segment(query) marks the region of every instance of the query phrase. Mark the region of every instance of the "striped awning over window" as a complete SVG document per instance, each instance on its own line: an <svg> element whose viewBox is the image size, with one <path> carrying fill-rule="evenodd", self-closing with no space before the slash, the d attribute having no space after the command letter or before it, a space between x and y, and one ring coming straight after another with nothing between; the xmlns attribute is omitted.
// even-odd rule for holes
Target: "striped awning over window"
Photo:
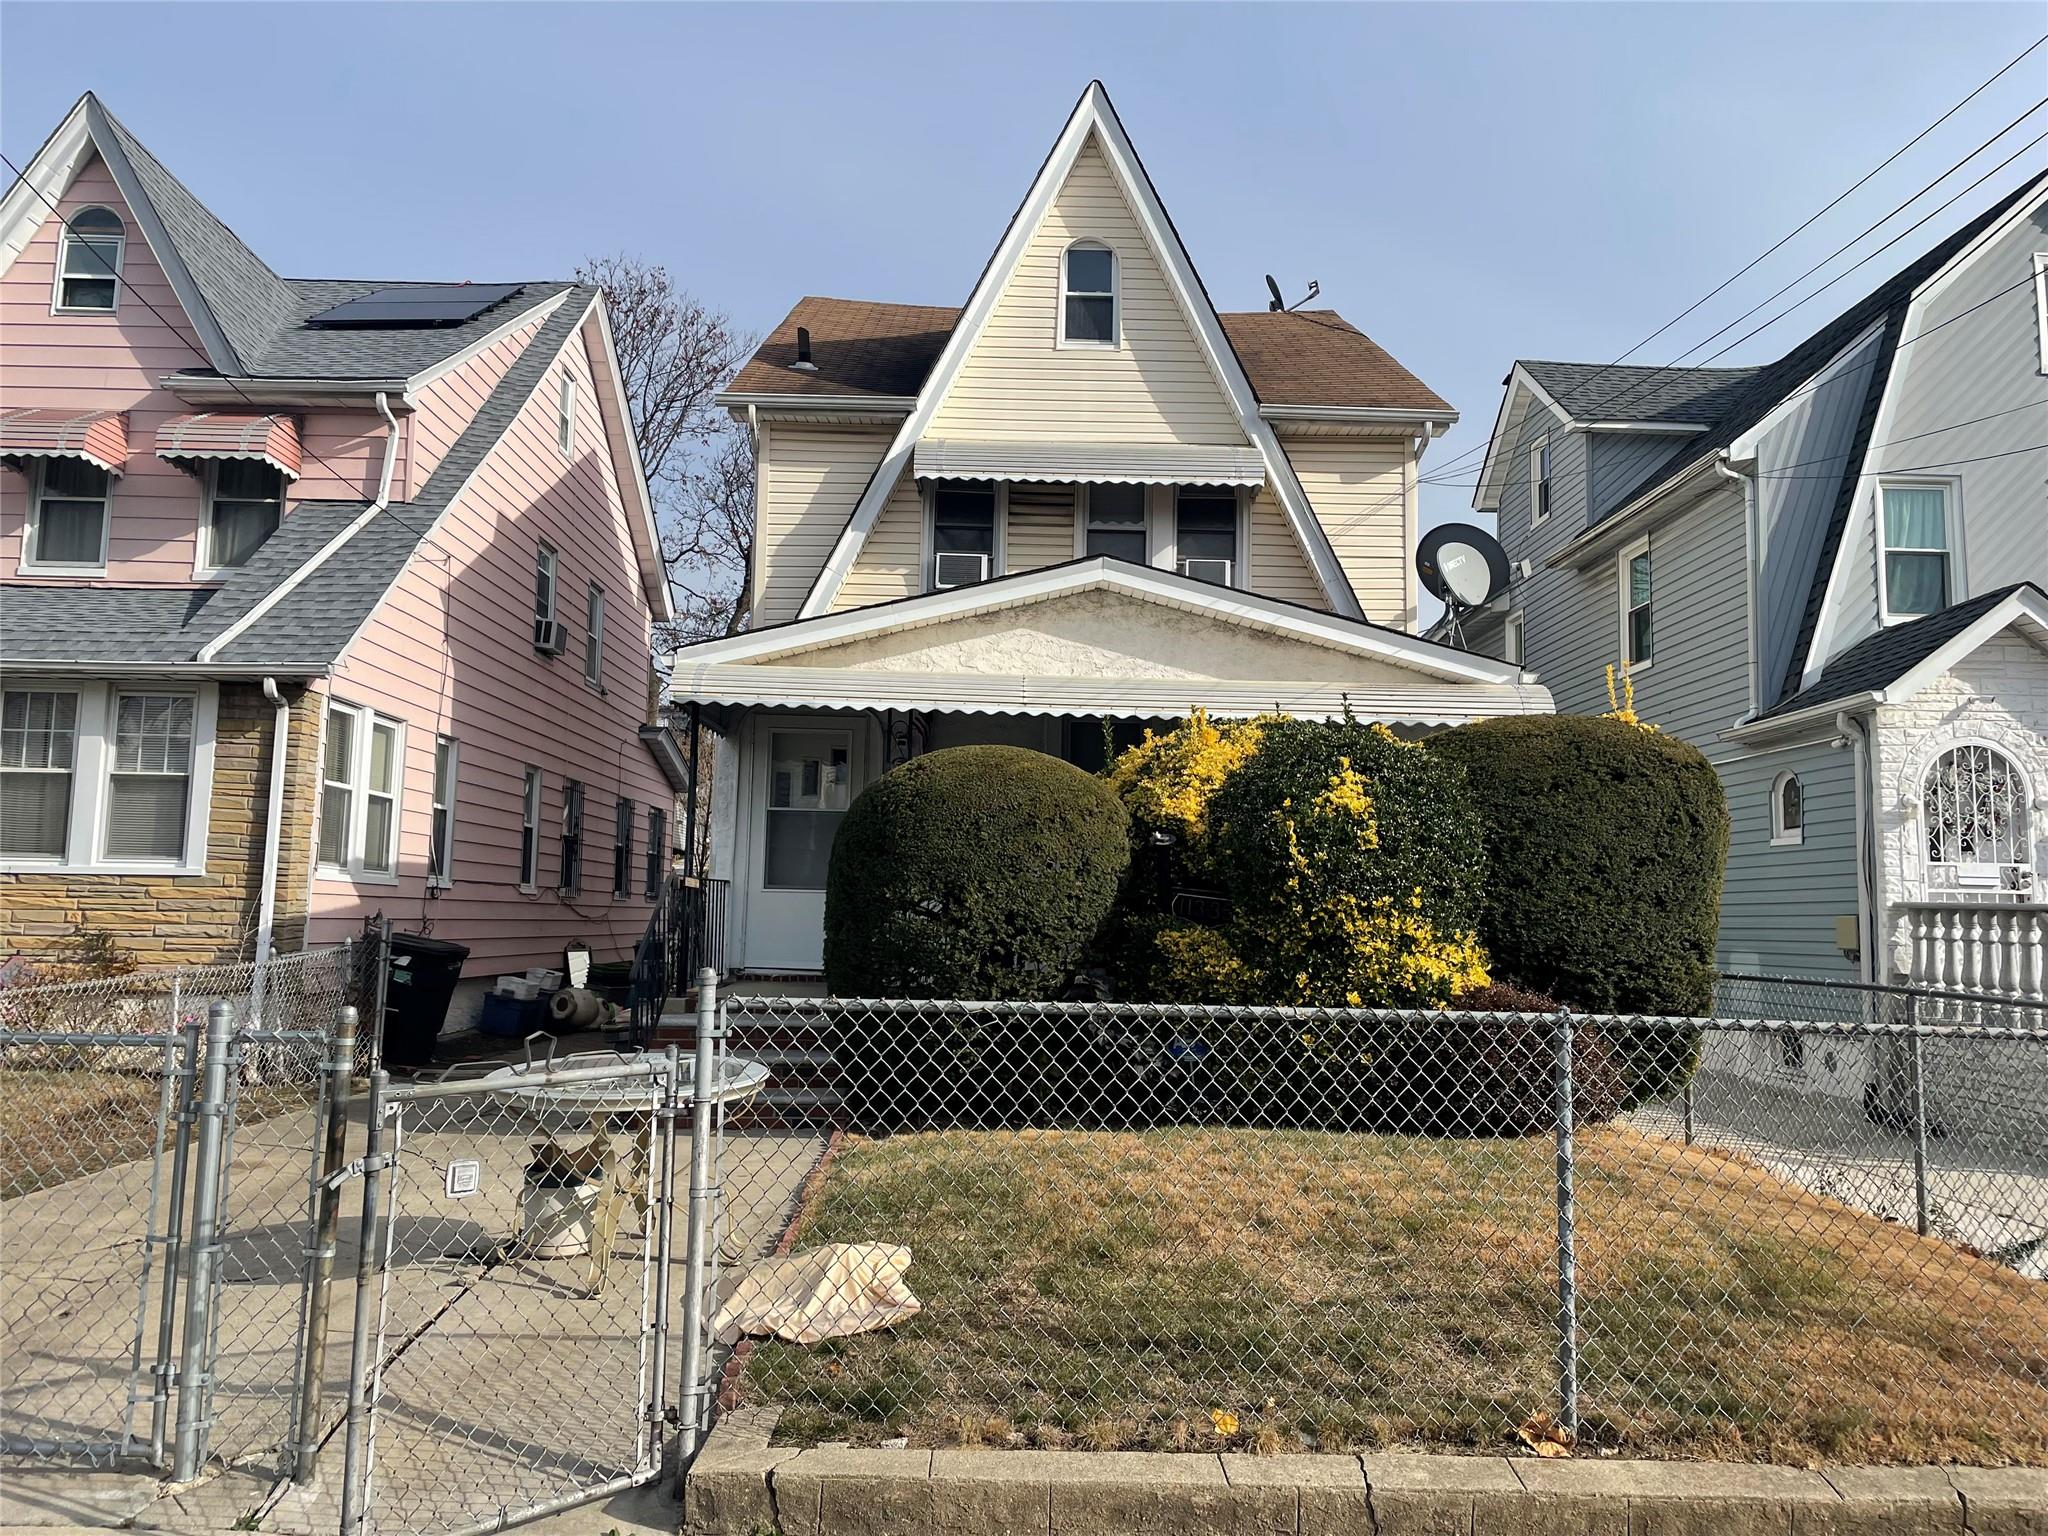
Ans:
<svg viewBox="0 0 2048 1536"><path fill-rule="evenodd" d="M1259 486L1266 479L1263 459L1255 447L1189 444L985 442L951 439L923 439L914 449L914 473L918 479L961 479L1011 481Z"/></svg>
<svg viewBox="0 0 2048 1536"><path fill-rule="evenodd" d="M223 412L207 412L173 417L158 429L155 448L159 457L185 466L200 460L245 459L266 462L293 480L300 475L301 447L298 420L290 415Z"/></svg>
<svg viewBox="0 0 2048 1536"><path fill-rule="evenodd" d="M41 458L78 458L112 474L122 473L127 453L127 423L124 415L117 412L78 411L65 408L18 408L0 410L0 460L20 469L30 460Z"/></svg>

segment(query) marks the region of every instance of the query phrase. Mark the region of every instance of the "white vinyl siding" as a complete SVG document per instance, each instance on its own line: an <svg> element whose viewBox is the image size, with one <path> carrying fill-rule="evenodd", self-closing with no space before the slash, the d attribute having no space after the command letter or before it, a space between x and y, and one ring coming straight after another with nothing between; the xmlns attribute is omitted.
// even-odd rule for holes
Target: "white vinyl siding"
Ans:
<svg viewBox="0 0 2048 1536"><path fill-rule="evenodd" d="M1291 436L1283 447L1316 517L1368 620L1412 632L1417 622L1411 562L1418 535L1411 470L1412 451L1405 439L1314 437ZM1255 549L1250 584L1252 590L1283 597L1290 594L1270 588ZM1312 585L1314 579L1290 534L1295 564ZM1300 600L1327 607L1317 586L1316 596Z"/></svg>
<svg viewBox="0 0 2048 1536"><path fill-rule="evenodd" d="M1243 583L1255 593L1328 612L1330 605L1305 558L1285 514L1269 490L1262 489L1254 496L1248 515L1248 567Z"/></svg>
<svg viewBox="0 0 2048 1536"><path fill-rule="evenodd" d="M886 429L828 428L774 421L763 425L760 435L761 471L756 489L760 508L756 555L754 622L756 626L792 620L839 537L889 444ZM924 589L917 555L922 537L921 513L910 529L909 571L916 585L888 594L896 597ZM872 535L858 565L866 566L879 555ZM905 476L914 503L916 488Z"/></svg>
<svg viewBox="0 0 2048 1536"><path fill-rule="evenodd" d="M923 590L922 573L925 517L922 498L912 476L906 472L890 496L832 605L835 612L912 595Z"/></svg>
<svg viewBox="0 0 2048 1536"><path fill-rule="evenodd" d="M966 440L1245 443L1245 435L1098 145L1092 139L1083 149L993 310L925 435ZM1077 241L1094 241L1113 248L1117 257L1119 347L1059 346L1062 254Z"/></svg>

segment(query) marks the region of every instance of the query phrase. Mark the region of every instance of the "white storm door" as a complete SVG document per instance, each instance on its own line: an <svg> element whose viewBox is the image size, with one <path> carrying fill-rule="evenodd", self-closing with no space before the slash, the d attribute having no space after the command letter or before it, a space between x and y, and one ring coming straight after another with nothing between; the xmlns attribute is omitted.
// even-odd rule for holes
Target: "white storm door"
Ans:
<svg viewBox="0 0 2048 1536"><path fill-rule="evenodd" d="M744 967L756 971L814 971L821 968L825 887L833 840L859 785L855 730L843 727L763 720L756 723L751 848Z"/></svg>

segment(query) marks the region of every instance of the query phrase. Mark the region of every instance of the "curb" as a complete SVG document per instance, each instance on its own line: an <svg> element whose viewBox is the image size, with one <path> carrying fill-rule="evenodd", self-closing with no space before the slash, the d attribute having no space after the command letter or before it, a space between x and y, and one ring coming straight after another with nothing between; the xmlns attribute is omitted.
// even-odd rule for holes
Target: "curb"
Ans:
<svg viewBox="0 0 2048 1536"><path fill-rule="evenodd" d="M741 1411L720 1421L687 1475L683 1530L694 1536L1151 1536L1190 1532L1245 1536L1903 1536L2048 1536L2048 1470L2028 1468L1844 1467L1823 1472L1759 1464L1557 1460L1413 1453L1255 1456L1203 1453L807 1449L771 1446L774 1411Z"/></svg>

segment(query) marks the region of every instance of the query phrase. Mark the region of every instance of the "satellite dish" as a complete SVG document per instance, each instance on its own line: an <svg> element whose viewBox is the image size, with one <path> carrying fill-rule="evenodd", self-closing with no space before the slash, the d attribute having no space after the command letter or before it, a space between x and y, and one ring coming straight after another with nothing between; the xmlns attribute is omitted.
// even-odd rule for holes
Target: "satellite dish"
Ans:
<svg viewBox="0 0 2048 1536"><path fill-rule="evenodd" d="M1458 633L1458 612L1482 606L1508 587L1511 571L1503 548L1492 535L1473 525L1452 522L1433 529L1421 539L1416 556L1416 569L1424 587L1447 606L1454 638Z"/></svg>

